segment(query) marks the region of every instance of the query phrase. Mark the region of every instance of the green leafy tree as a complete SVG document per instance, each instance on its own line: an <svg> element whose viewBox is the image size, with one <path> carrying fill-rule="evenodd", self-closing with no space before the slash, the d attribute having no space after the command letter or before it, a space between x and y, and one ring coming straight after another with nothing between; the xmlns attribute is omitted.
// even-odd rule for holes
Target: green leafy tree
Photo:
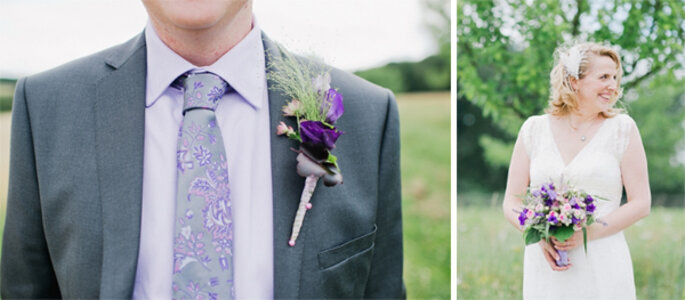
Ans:
<svg viewBox="0 0 685 300"><path fill-rule="evenodd" d="M673 196L655 195L653 200L655 204L684 204L683 193L685 182L685 168L683 168L683 155L685 155L685 133L683 120L685 116L685 80L674 80L665 75L658 75L646 82L642 83L631 93L625 96L626 109L634 118L639 128L648 159L649 175L652 191L661 194L669 194ZM682 156L679 160L678 154Z"/></svg>
<svg viewBox="0 0 685 300"><path fill-rule="evenodd" d="M683 78L685 74L685 55L682 48L685 43L685 7L682 0L656 0L644 1L624 0L602 1L567 0L491 0L457 2L457 76L459 101L468 101L480 109L484 117L504 134L493 135L485 131L476 141L491 172L500 174L506 171L513 141L520 126L527 117L542 113L549 97L549 73L553 66L553 52L558 45L575 40L585 40L611 44L617 47L622 58L624 75L623 86L627 108L640 127L650 164L652 191L682 193L685 185L683 162L676 159L678 151L682 151L683 135ZM665 138L652 140L652 135L665 136L655 129L663 130L667 127L669 132ZM488 188L503 189L504 181ZM471 162L465 159L459 162L467 165Z"/></svg>

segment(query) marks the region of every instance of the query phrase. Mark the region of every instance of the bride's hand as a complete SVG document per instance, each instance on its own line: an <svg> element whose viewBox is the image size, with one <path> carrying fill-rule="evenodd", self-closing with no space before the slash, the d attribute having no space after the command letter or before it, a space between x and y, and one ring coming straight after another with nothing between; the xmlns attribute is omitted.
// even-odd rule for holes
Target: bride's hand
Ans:
<svg viewBox="0 0 685 300"><path fill-rule="evenodd" d="M554 271L564 271L570 268L572 265L570 262L570 257L568 261L570 263L565 266L561 267L556 265L556 260L559 259L559 255L555 249L547 242L543 239L538 243L542 249L543 255L550 266Z"/></svg>
<svg viewBox="0 0 685 300"><path fill-rule="evenodd" d="M564 242L561 242L554 237L552 236L551 238L554 248L558 250L565 251L569 251L583 244L583 234L581 230L578 231L575 231L573 235L568 239Z"/></svg>

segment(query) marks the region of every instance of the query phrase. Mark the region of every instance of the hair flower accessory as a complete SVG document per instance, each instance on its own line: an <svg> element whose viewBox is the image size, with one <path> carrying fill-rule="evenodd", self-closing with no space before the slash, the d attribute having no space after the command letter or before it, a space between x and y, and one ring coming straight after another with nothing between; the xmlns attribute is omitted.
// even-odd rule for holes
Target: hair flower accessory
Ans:
<svg viewBox="0 0 685 300"><path fill-rule="evenodd" d="M567 73L573 77L579 79L580 66L584 53L580 50L578 46L574 46L566 51L560 54L560 59Z"/></svg>
<svg viewBox="0 0 685 300"><path fill-rule="evenodd" d="M311 198L319 179L323 179L324 186L334 186L344 181L337 163L337 159L331 152L335 147L335 142L344 133L335 127L335 123L344 112L343 97L336 89L330 87L331 77L329 71L320 65L309 64L300 59L294 58L284 51L282 57L271 57L268 69L267 78L275 83L271 89L279 91L285 96L291 99L282 109L284 116L296 118L297 130L281 121L277 127L276 135L284 135L289 138L300 142L298 150L293 149L297 154L297 174L305 178L305 183L293 224L289 245L294 246L302 225L306 211L312 208Z"/></svg>

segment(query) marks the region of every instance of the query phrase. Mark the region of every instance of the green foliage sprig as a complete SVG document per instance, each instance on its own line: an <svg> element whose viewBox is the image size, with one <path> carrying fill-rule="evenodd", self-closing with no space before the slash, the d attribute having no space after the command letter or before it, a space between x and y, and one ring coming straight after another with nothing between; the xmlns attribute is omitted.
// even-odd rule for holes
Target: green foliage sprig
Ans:
<svg viewBox="0 0 685 300"><path fill-rule="evenodd" d="M281 48L282 56L271 56L267 65L267 79L273 81L272 90L278 91L288 98L299 101L300 104L296 115L299 123L299 118L303 117L308 120L325 122L326 116L326 111L321 111L321 96L317 91L312 79L329 73L330 69L319 63L314 60L306 60L295 57L294 55Z"/></svg>

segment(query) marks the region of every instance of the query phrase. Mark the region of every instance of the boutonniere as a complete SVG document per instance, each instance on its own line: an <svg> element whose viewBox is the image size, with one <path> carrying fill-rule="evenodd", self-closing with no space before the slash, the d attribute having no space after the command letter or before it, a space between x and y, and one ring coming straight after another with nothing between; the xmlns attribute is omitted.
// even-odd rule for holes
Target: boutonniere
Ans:
<svg viewBox="0 0 685 300"><path fill-rule="evenodd" d="M272 89L279 91L285 96L290 99L282 109L284 117L295 118L297 130L281 121L277 128L276 135L282 135L299 142L299 149L291 149L296 153L297 167L296 171L298 175L306 178L299 205L293 224L289 245L294 246L302 225L306 211L312 208L311 198L319 179L323 179L324 186L333 186L344 182L336 158L331 152L335 147L335 142L343 133L336 128L335 123L344 112L343 103L343 96L334 88L330 86L330 71L320 65L308 63L284 53L282 57L272 57L268 69L267 78L274 83Z"/></svg>

